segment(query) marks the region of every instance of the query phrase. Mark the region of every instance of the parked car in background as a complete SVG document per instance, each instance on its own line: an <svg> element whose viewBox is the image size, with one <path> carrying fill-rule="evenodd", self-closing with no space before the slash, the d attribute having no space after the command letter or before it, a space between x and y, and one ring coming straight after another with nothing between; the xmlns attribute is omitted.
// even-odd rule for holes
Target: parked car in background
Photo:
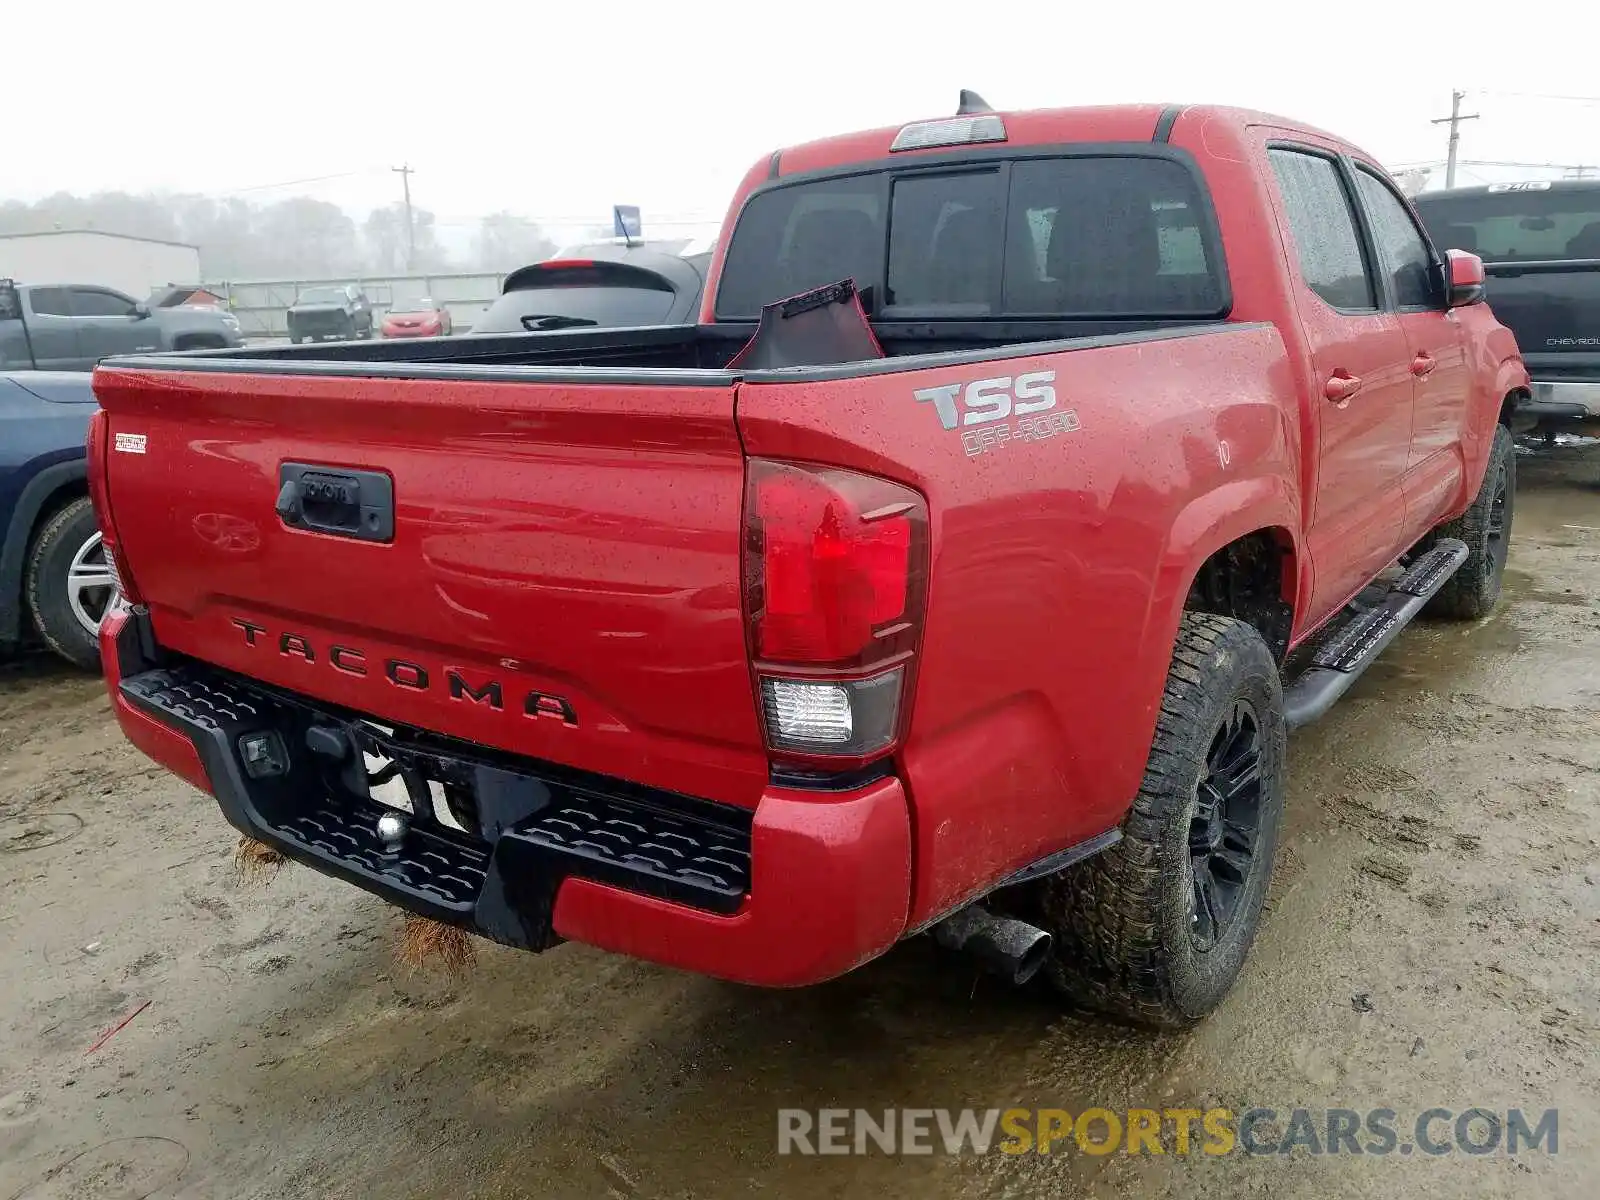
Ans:
<svg viewBox="0 0 1600 1200"><path fill-rule="evenodd" d="M1518 407L1519 426L1548 434L1569 432L1600 436L1600 181L1577 180L1493 185L1422 193L1412 200L1436 243L1477 253L1485 262L1487 297L1497 316L1514 331L1533 381L1531 398Z"/></svg>
<svg viewBox="0 0 1600 1200"><path fill-rule="evenodd" d="M453 321L448 308L424 296L414 301L396 301L384 314L381 325L381 335L385 338L400 338L448 335L453 332Z"/></svg>
<svg viewBox="0 0 1600 1200"><path fill-rule="evenodd" d="M298 293L295 303L287 310L287 322L290 341L348 340L373 337L374 321L370 303L364 292L354 284L310 287Z"/></svg>
<svg viewBox="0 0 1600 1200"><path fill-rule="evenodd" d="M687 254L649 242L626 243L614 240L568 248L562 256L518 269L506 276L502 295L472 327L473 334L555 330L568 328L673 325L695 322L712 254L706 249Z"/></svg>
<svg viewBox="0 0 1600 1200"><path fill-rule="evenodd" d="M0 652L11 652L36 638L84 669L98 669L97 629L113 594L114 583L87 491L85 441L89 420L96 408L88 373L26 372L0 373Z"/></svg>
<svg viewBox="0 0 1600 1200"><path fill-rule="evenodd" d="M0 306L0 370L90 371L98 360L111 355L173 350L214 349L242 346L244 341L237 318L224 310L207 307L155 308L111 288L85 284L1 284L12 298Z"/></svg>

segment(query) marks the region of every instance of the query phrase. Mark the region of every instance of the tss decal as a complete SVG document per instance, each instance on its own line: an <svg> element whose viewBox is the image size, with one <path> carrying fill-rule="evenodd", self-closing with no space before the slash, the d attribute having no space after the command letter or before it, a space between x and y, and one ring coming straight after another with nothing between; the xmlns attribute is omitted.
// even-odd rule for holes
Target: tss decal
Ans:
<svg viewBox="0 0 1600 1200"><path fill-rule="evenodd" d="M1055 370L1029 372L1013 377L988 378L915 390L914 399L932 404L944 430L963 429L962 445L969 458L1014 441L1032 441L1079 429L1078 415L1072 409L1039 416L1056 408ZM1013 424L1007 419L1022 418Z"/></svg>
<svg viewBox="0 0 1600 1200"><path fill-rule="evenodd" d="M916 390L913 395L918 402L933 402L943 427L949 431L959 425L971 426L1004 419L1012 413L1019 416L1055 408L1056 396L1054 388L1055 372L1051 370L1024 374L1016 377L991 378Z"/></svg>

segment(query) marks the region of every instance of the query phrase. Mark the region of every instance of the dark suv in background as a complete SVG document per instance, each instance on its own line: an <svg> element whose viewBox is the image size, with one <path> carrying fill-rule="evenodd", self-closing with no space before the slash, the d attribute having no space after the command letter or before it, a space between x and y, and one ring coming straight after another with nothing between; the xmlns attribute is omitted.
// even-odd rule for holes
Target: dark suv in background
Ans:
<svg viewBox="0 0 1600 1200"><path fill-rule="evenodd" d="M1476 252L1485 261L1488 299L1497 317L1514 331L1532 379L1533 399L1517 409L1522 426L1548 434L1566 432L1600 437L1600 181L1575 180L1492 185L1421 193L1412 199L1435 244Z"/></svg>
<svg viewBox="0 0 1600 1200"><path fill-rule="evenodd" d="M295 303L287 311L288 334L292 343L327 339L350 340L374 336L374 320L371 306L364 292L353 284L309 287L298 293Z"/></svg>

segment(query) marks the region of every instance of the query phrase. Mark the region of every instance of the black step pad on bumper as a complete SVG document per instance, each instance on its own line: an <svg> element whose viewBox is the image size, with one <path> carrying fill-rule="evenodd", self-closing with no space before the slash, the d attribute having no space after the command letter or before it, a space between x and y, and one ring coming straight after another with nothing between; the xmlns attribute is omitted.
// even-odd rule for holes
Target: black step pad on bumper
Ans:
<svg viewBox="0 0 1600 1200"><path fill-rule="evenodd" d="M506 943L538 950L550 943L550 907L561 879L580 877L718 913L736 912L750 888L751 812L595 776L368 719L250 682L202 664L186 661L124 678L120 690L133 705L191 738L203 759L224 814L238 829L280 848L288 856L376 893L414 912L464 926ZM372 799L366 752L393 763L410 796L410 812ZM240 746L268 732L276 735L281 770L251 775ZM377 828L381 816L400 814L406 829L398 844L386 845ZM440 819L440 806L457 815L465 831Z"/></svg>
<svg viewBox="0 0 1600 1200"><path fill-rule="evenodd" d="M1468 547L1458 539L1440 539L1431 549L1419 556L1376 604L1343 617L1343 622L1316 650L1309 667L1284 688L1285 719L1291 729L1321 718L1466 560Z"/></svg>

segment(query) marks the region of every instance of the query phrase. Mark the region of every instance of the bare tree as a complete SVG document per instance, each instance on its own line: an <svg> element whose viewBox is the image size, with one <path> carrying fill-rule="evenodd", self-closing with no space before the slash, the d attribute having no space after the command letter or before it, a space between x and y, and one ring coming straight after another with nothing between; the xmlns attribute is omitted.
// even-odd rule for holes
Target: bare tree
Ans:
<svg viewBox="0 0 1600 1200"><path fill-rule="evenodd" d="M398 273L404 269L407 247L403 208L397 204L375 209L367 217L362 227L366 261L379 273Z"/></svg>
<svg viewBox="0 0 1600 1200"><path fill-rule="evenodd" d="M410 245L406 225L406 212L403 204L396 203L371 211L362 227L367 261L375 271L400 274L406 270ZM438 239L435 215L431 211L413 206L412 215L415 250L412 268L418 272L451 270L455 266Z"/></svg>
<svg viewBox="0 0 1600 1200"><path fill-rule="evenodd" d="M301 273L307 265L315 265L318 274L333 276L359 271L362 264L354 220L336 205L307 197L293 197L270 205L260 211L256 232L266 251L271 252L276 266L275 274Z"/></svg>
<svg viewBox="0 0 1600 1200"><path fill-rule="evenodd" d="M535 222L506 211L501 211L483 217L475 241L475 264L480 270L507 271L548 258L556 249L555 244Z"/></svg>
<svg viewBox="0 0 1600 1200"><path fill-rule="evenodd" d="M361 227L338 206L301 195L262 206L240 199L188 194L142 194L106 192L84 197L59 192L35 203L0 202L0 234L88 228L166 240L184 241L199 246L203 274L210 279L293 277L311 278L404 271L406 261L403 210L399 204L372 212ZM439 243L432 213L416 209L417 270L449 270L449 256Z"/></svg>

